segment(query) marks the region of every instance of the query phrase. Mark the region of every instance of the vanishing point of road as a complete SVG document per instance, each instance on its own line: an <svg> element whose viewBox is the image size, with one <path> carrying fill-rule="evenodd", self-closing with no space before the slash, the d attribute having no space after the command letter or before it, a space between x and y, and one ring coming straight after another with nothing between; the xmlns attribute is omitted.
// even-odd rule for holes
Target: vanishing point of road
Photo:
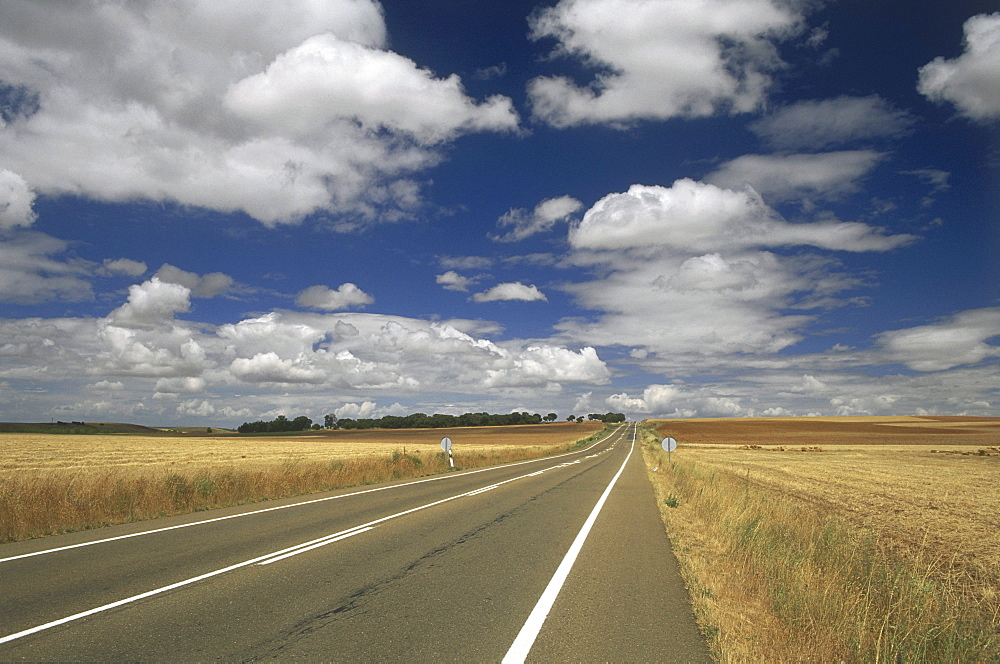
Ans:
<svg viewBox="0 0 1000 664"><path fill-rule="evenodd" d="M710 662L646 478L633 425L625 425L603 440L580 451L544 459L169 518L0 546L0 661L155 661L230 660L543 662L578 661Z"/></svg>

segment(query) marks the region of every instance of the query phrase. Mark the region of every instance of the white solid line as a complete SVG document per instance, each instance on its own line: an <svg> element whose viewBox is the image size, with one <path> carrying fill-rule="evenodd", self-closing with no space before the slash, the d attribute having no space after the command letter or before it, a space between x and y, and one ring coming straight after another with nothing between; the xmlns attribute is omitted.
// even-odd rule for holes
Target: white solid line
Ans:
<svg viewBox="0 0 1000 664"><path fill-rule="evenodd" d="M524 662L532 647L554 603L582 548L584 543L612 489L623 472L635 446L635 430L634 428L631 448L624 462L603 493L585 522L519 633L503 659L503 664L520 664Z"/></svg>
<svg viewBox="0 0 1000 664"><path fill-rule="evenodd" d="M323 537L270 553L217 570L101 606L12 634L0 638L0 644L10 642L57 626L128 604L238 569L267 561L275 562L271 558L282 558L302 552L303 547L315 548L334 541L331 537L341 539L366 531L383 522L461 498L477 495L481 489L476 489L387 516ZM540 471L516 477L498 483L489 488L494 488L550 470L563 467L570 464L560 464Z"/></svg>
<svg viewBox="0 0 1000 664"><path fill-rule="evenodd" d="M614 435L613 433L584 449L557 455L468 471L418 480L402 484L373 488L335 496L331 496L247 512L161 528L91 541L2 558L0 558L0 563L73 549L101 544L180 529L234 519L323 502L341 499L370 493L402 488L418 484L454 478L554 459L589 450Z"/></svg>

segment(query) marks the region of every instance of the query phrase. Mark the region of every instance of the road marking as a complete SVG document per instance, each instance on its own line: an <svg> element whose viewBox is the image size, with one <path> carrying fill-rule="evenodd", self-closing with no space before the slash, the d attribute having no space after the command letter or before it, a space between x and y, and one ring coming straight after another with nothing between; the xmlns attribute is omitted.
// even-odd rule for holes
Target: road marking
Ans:
<svg viewBox="0 0 1000 664"><path fill-rule="evenodd" d="M584 449L557 455L508 464L418 480L402 484L373 488L335 496L331 496L231 515L144 531L49 549L2 558L0 558L0 564L20 559L127 539L234 519L323 502L331 501L370 493L407 487L418 484L449 479L532 463L554 459L589 450L607 440L619 431L615 432Z"/></svg>
<svg viewBox="0 0 1000 664"><path fill-rule="evenodd" d="M300 545L294 550L257 563L258 566L267 565L338 541L372 530L374 527L360 527L314 540Z"/></svg>
<svg viewBox="0 0 1000 664"><path fill-rule="evenodd" d="M12 634L0 638L0 645L80 619L129 604L235 570L253 565L268 564L329 543L371 530L378 524L461 498L473 496L483 492L481 488L452 496L393 514L345 530L232 565L104 605ZM547 471L572 465L572 463L564 463L531 473L505 480L489 487L491 489L522 479L539 475Z"/></svg>
<svg viewBox="0 0 1000 664"><path fill-rule="evenodd" d="M259 562L285 552L297 549L303 545L300 544L280 551L274 552L245 561L143 593L108 604L97 607L9 635L0 638L0 644L9 642L77 620L99 613L173 590Z"/></svg>
<svg viewBox="0 0 1000 664"><path fill-rule="evenodd" d="M467 495L477 495L492 490L502 485L498 484L495 484L488 486L472 491ZM536 473L533 473L529 476L536 476Z"/></svg>
<svg viewBox="0 0 1000 664"><path fill-rule="evenodd" d="M520 664L524 662L539 633L595 522L611 491L621 475L634 449L636 434L633 428L632 445L624 462L605 490L579 532L513 643L502 661L505 664Z"/></svg>

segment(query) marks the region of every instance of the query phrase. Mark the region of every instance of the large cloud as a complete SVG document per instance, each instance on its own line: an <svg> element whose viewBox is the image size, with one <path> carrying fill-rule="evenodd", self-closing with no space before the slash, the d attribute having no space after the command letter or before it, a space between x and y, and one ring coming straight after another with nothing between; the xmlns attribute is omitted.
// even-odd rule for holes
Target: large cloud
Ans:
<svg viewBox="0 0 1000 664"><path fill-rule="evenodd" d="M355 401L359 391L367 395L459 395L462 400L476 394L472 409L486 407L478 399L516 395L519 400L530 398L533 390L550 398L571 384L607 384L611 372L592 347L573 348L547 341L494 342L479 333L490 326L482 321L429 321L377 314L276 312L219 326L179 318L190 309L190 289L154 278L131 287L127 301L103 318L0 320L0 380L26 382L35 401L28 410L51 412L53 416L95 417L98 413L173 418L176 414L229 419L254 415L335 407L330 400ZM0 402L12 413L11 399L28 399L27 390L0 391ZM190 394L205 394L202 399L183 401Z"/></svg>
<svg viewBox="0 0 1000 664"><path fill-rule="evenodd" d="M675 0L667 3L644 0L565 0L538 12L531 18L531 35L533 39L555 38L558 42L556 53L576 58L598 71L593 83L582 88L566 77L540 77L529 82L529 95L535 117L558 127L592 123L627 124L636 120L708 116L720 112L749 112L759 107L770 84L770 71L782 64L771 41L792 35L800 29L801 17L792 4L765 0Z"/></svg>
<svg viewBox="0 0 1000 664"><path fill-rule="evenodd" d="M280 128L293 135L320 136L345 118L356 121L369 131L387 130L405 133L421 143L432 144L447 140L463 131L512 129L517 125L516 115L508 98L495 97L478 106L465 95L458 77L454 75L442 80L397 54L341 40L330 33L308 39L299 46L281 55L263 72L246 78L231 86L225 96L224 104L237 115L255 120L268 129Z"/></svg>
<svg viewBox="0 0 1000 664"><path fill-rule="evenodd" d="M407 176L441 159L435 147L463 132L515 128L518 120L504 97L478 104L465 95L456 77L441 79L387 49L382 10L374 0L205 2L157 1L6 5L0 29L0 68L5 86L19 92L9 120L0 130L0 165L40 195L73 194L111 201L142 199L174 201L225 212L240 210L267 224L294 221L319 210L356 213L354 219L395 218L413 207L415 186ZM25 193L19 185L7 215L25 224Z"/></svg>
<svg viewBox="0 0 1000 664"><path fill-rule="evenodd" d="M964 26L965 40L965 52L956 59L936 58L919 70L918 91L933 101L947 101L953 103L962 115L978 121L990 121L1000 119L1000 12L988 15L977 15L967 20Z"/></svg>
<svg viewBox="0 0 1000 664"><path fill-rule="evenodd" d="M825 221L789 224L751 189L731 190L686 179L667 187L633 185L626 193L610 194L596 203L570 233L571 254L567 262L592 268L599 278L565 286L583 307L598 312L593 319L566 319L557 326L571 339L596 345L633 347L635 360L648 364L670 357L675 366L706 366L710 358L724 358L733 354L773 354L798 342L817 311L840 305L839 294L858 285L857 279L841 272L833 258L797 251L795 255L778 255L767 248L808 246L829 251L886 251L913 239L906 235L887 235L876 228L857 222Z"/></svg>
<svg viewBox="0 0 1000 664"><path fill-rule="evenodd" d="M852 251L885 250L910 241L911 237L906 235L886 236L876 229L861 223L847 222L788 223L752 189L744 187L745 183L733 183L740 188L735 190L682 178L669 187L633 185L627 192L607 195L586 212L581 222L571 230L570 241L573 248L595 250L637 249L659 247L695 252L794 245L810 245L827 249Z"/></svg>

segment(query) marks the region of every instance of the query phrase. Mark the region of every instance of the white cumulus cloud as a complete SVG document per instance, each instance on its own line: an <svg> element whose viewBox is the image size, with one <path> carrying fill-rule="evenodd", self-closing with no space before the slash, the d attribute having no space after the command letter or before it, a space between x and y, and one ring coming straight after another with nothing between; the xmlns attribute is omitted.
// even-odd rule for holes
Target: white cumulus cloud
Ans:
<svg viewBox="0 0 1000 664"><path fill-rule="evenodd" d="M37 216L33 209L35 194L20 175L5 169L0 169L0 231L20 227L26 227L33 224Z"/></svg>
<svg viewBox="0 0 1000 664"><path fill-rule="evenodd" d="M259 353L250 358L236 358L231 364L230 369L233 375L243 381L251 383L313 383L318 384L326 381L326 376L322 370L313 363L307 355L303 354L295 358L289 359L282 358L276 353L271 351L266 353Z"/></svg>
<svg viewBox="0 0 1000 664"><path fill-rule="evenodd" d="M526 285L520 282L508 282L499 284L483 292L474 294L471 299L476 302L509 301L547 301L546 296L534 285Z"/></svg>
<svg viewBox="0 0 1000 664"><path fill-rule="evenodd" d="M792 4L763 0L674 0L670 2L651 2L643 0L563 0L537 12L530 18L532 39L556 38L556 54L574 58L596 71L593 83L582 88L566 77L539 77L529 82L529 97L535 117L558 127L595 123L628 124L637 120L709 116L714 114L753 111L762 104L771 83L770 72L782 64L773 42L799 32L802 18Z"/></svg>
<svg viewBox="0 0 1000 664"><path fill-rule="evenodd" d="M403 132L421 143L432 144L447 140L464 131L516 129L518 120L508 97L492 97L479 106L466 96L456 75L439 80L412 61L395 53L343 40L328 33L313 37L277 57L265 71L246 78L230 87L225 96L225 105L239 116L252 119L267 128L279 127L293 135L317 136L346 118L356 121L370 131L387 130Z"/></svg>
<svg viewBox="0 0 1000 664"><path fill-rule="evenodd" d="M947 101L955 105L961 115L977 121L992 121L1000 119L1000 13L975 15L964 23L964 36L965 52L956 59L937 58L919 69L918 91L933 101Z"/></svg>
<svg viewBox="0 0 1000 664"><path fill-rule="evenodd" d="M583 204L571 196L561 196L544 200L530 212L522 208L512 209L499 218L497 224L500 229L510 229L502 235L491 236L494 240L502 242L516 242L540 233L549 231L559 222L568 220L570 216L579 210Z"/></svg>
<svg viewBox="0 0 1000 664"><path fill-rule="evenodd" d="M350 283L344 283L335 290L323 285L314 285L300 292L296 299L296 305L311 308L332 311L364 306L374 302L374 298L360 289L357 285Z"/></svg>
<svg viewBox="0 0 1000 664"><path fill-rule="evenodd" d="M381 7L375 0L290 0L286 2L247 1L124 3L102 0L84 3L16 3L6 6L0 28L0 64L5 84L24 91L34 103L20 105L0 129L0 224L24 226L31 218L31 194L84 196L105 201L164 200L224 212L242 211L265 224L293 223L316 211L350 215L350 226L409 215L421 199L412 174L439 162L447 142L460 133L516 129L518 119L508 98L492 97L479 103L466 95L456 75L440 77L386 48L388 38Z"/></svg>
<svg viewBox="0 0 1000 664"><path fill-rule="evenodd" d="M176 313L187 312L190 308L190 289L182 285L166 282L155 276L141 284L129 286L128 301L108 315L108 320L116 326L128 328L150 328L171 321Z"/></svg>
<svg viewBox="0 0 1000 664"><path fill-rule="evenodd" d="M806 223L789 223L750 188L736 191L683 178L670 187L634 185L626 192L607 195L592 206L570 233L567 263L594 270L595 278L562 286L584 308L597 313L588 318L566 318L555 327L576 343L631 348L633 359L653 368L667 362L695 368L734 354L773 354L798 342L818 309L842 305L837 295L858 285L857 279L840 271L835 260L816 254L781 255L767 249L778 247L809 247L829 251L887 251L914 239L906 235L890 235L863 223L828 220Z"/></svg>
<svg viewBox="0 0 1000 664"><path fill-rule="evenodd" d="M670 187L634 185L626 192L611 194L601 199L585 213L581 222L570 230L570 243L576 249L613 250L664 247L693 252L791 245L810 245L823 248L852 251L885 250L913 240L909 235L886 236L874 228L861 223L828 221L796 224L788 223L752 189L741 186L737 190L681 178Z"/></svg>
<svg viewBox="0 0 1000 664"><path fill-rule="evenodd" d="M477 279L461 275L454 270L450 270L436 276L436 283L440 285L446 290L461 291L468 291L471 285L475 283Z"/></svg>

